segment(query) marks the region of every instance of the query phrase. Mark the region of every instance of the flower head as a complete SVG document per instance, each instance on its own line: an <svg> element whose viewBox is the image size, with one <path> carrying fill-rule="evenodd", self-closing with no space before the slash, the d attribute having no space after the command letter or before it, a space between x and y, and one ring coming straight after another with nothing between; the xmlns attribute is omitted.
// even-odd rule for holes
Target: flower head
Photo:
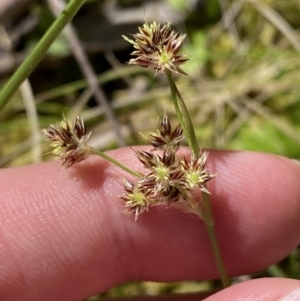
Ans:
<svg viewBox="0 0 300 301"><path fill-rule="evenodd" d="M167 198L169 193L171 193L171 187L175 187L181 180L184 176L184 172L180 163L179 159L174 151L164 151L162 157L155 153L148 152L141 150L136 150L135 153L140 162L148 169L151 171L145 178L140 180L139 184L140 190L147 193L152 199L155 198L157 199L159 203Z"/></svg>
<svg viewBox="0 0 300 301"><path fill-rule="evenodd" d="M165 114L163 118L158 124L157 130L157 134L150 134L148 139L150 144L156 148L164 149L165 150L169 149L174 151L178 150L180 145L180 141L184 138L183 135L183 130L179 123L173 131L172 130L171 125L167 116Z"/></svg>
<svg viewBox="0 0 300 301"><path fill-rule="evenodd" d="M128 64L136 64L146 68L151 68L155 70L156 74L165 72L166 69L174 73L186 74L180 67L181 64L185 63L188 59L178 53L183 42L186 36L185 34L179 34L171 29L170 22L161 27L159 23L154 22L151 24L144 23L143 27L139 27L139 33L133 35L134 41L124 36L123 37L124 39L132 44L135 49L132 53L132 55L137 57L130 60Z"/></svg>
<svg viewBox="0 0 300 301"><path fill-rule="evenodd" d="M145 193L141 191L140 190L138 186L129 181L123 178L124 193L119 197L125 201L125 207L127 208L127 212L136 214L135 215L135 219L136 221L139 215L139 214L146 210L148 210L149 202L147 197Z"/></svg>
<svg viewBox="0 0 300 301"><path fill-rule="evenodd" d="M78 116L77 115L74 122L72 125L71 121L64 119L58 126L50 125L50 129L45 129L41 130L48 136L48 140L52 142L50 145L53 149L52 154L59 157L62 161L62 166L69 167L75 163L85 160L89 154L89 147L87 144L87 142L91 133L87 134L83 119Z"/></svg>
<svg viewBox="0 0 300 301"><path fill-rule="evenodd" d="M192 155L190 161L187 161L185 157L182 161L183 167L185 169L185 173L186 181L190 187L190 189L193 189L197 187L201 190L208 194L210 193L203 184L207 182L211 179L215 177L215 174L209 174L205 168L208 155L208 151L204 151L206 152L201 153L196 156Z"/></svg>
<svg viewBox="0 0 300 301"><path fill-rule="evenodd" d="M149 172L139 177L135 185L126 180L123 181L125 193L120 196L125 201L125 205L128 211L135 214L135 219L137 219L139 214L148 209L152 206L162 204L169 206L174 204L182 208L186 211L195 214L199 217L199 199L195 197L198 189L208 194L210 193L207 189L205 183L216 176L208 172L206 168L206 164L208 152L201 152L196 156L192 154L190 159L180 157L177 153L179 149L180 140L183 139L183 131L179 124L173 131L166 115L159 122L157 128L157 134L151 134L148 139L154 150L150 151L140 150L134 150L136 157Z"/></svg>

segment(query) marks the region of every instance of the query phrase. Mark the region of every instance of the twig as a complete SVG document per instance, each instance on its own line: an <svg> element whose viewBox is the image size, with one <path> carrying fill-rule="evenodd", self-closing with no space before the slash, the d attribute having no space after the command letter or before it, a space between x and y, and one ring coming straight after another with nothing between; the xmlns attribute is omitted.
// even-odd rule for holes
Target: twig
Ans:
<svg viewBox="0 0 300 301"><path fill-rule="evenodd" d="M114 130L119 146L125 146L125 141L120 131L120 127L104 93L98 84L97 76L96 75L80 42L76 32L73 26L69 23L64 29L64 33L69 43L74 56L77 61L82 72L86 78L89 86L93 90L96 101L101 104L104 108L107 119L109 120ZM65 3L61 0L47 0L48 4L51 10L55 16L58 16L65 7Z"/></svg>
<svg viewBox="0 0 300 301"><path fill-rule="evenodd" d="M265 4L261 1L253 0L243 0L253 4L256 9L267 19L283 34L284 34L289 41L297 51L300 51L300 41L298 35L286 20L276 11L269 6Z"/></svg>
<svg viewBox="0 0 300 301"><path fill-rule="evenodd" d="M219 4L222 12L222 22L225 29L227 28L230 34L234 40L237 48L238 52L244 48L242 44L241 40L238 33L234 22L234 18L236 14L233 10L233 8L231 5L229 8L225 8L229 6L227 2L225 5L225 0L219 0Z"/></svg>
<svg viewBox="0 0 300 301"><path fill-rule="evenodd" d="M112 51L109 49L104 51L104 56L105 58L110 64L113 68L114 69L119 69L123 67L123 66L118 60ZM124 77L124 81L125 81L127 85L131 86L131 81L126 77Z"/></svg>
<svg viewBox="0 0 300 301"><path fill-rule="evenodd" d="M231 121L229 126L227 128L225 134L226 141L230 140L238 131L244 123L248 121L251 117L253 115L253 111L249 110L249 108L243 105L240 105L240 101L239 101L238 97L234 97L231 101L228 101L228 105L237 113L237 117L233 120ZM261 92L256 98L254 101L257 103L261 104L267 100L272 94L273 93Z"/></svg>
<svg viewBox="0 0 300 301"><path fill-rule="evenodd" d="M11 21L11 19L21 12L26 9L26 5L27 6L32 2L35 0L1 0L0 3L0 22L1 22Z"/></svg>
<svg viewBox="0 0 300 301"><path fill-rule="evenodd" d="M20 90L23 100L26 112L30 130L31 134L32 152L32 161L36 163L41 161L42 149L41 151L40 138L39 125L36 108L35 104L34 97L29 80L27 79L20 85Z"/></svg>
<svg viewBox="0 0 300 301"><path fill-rule="evenodd" d="M80 115L84 107L87 103L90 98L91 98L93 94L93 90L89 87L85 89L78 98L76 102L72 107L70 110L69 114L68 114L71 118L77 115Z"/></svg>
<svg viewBox="0 0 300 301"><path fill-rule="evenodd" d="M214 126L215 124L214 131L214 145L215 147L220 149L224 148L225 144L225 137L224 133L225 123L224 117L225 119L225 103L223 102L219 102L214 111Z"/></svg>
<svg viewBox="0 0 300 301"><path fill-rule="evenodd" d="M210 31L216 31L217 33L214 37L214 38L210 40L211 42L215 39L220 35L221 35L223 30L220 30L222 27L223 24L224 29L227 29L233 21L234 19L241 9L243 2L241 1L234 1L228 8L222 17L222 20L217 23Z"/></svg>
<svg viewBox="0 0 300 301"><path fill-rule="evenodd" d="M85 89L88 85L86 79L82 79L70 83L59 86L38 94L35 96L37 103L39 103L58 97L65 95L69 93L71 94L76 91L81 89ZM145 69L141 70L136 66L125 66L121 69L113 69L109 70L104 73L97 76L97 81L101 84L107 83L114 80L125 77L129 75L139 74L143 72L145 73L149 72Z"/></svg>
<svg viewBox="0 0 300 301"><path fill-rule="evenodd" d="M20 92L22 96L25 109L28 121L31 137L30 136L32 155L32 162L37 163L41 161L42 149L41 151L40 138L39 125L36 107L34 97L29 80L27 79L20 85ZM3 31L3 34L6 38L9 46L7 50L11 50L11 46L13 42L10 37L7 33L4 27L0 27Z"/></svg>
<svg viewBox="0 0 300 301"><path fill-rule="evenodd" d="M14 45L22 36L23 36L28 33L36 27L38 23L38 21L37 17L33 16L28 16L30 17L27 17L17 25L14 27L8 32L11 40Z"/></svg>

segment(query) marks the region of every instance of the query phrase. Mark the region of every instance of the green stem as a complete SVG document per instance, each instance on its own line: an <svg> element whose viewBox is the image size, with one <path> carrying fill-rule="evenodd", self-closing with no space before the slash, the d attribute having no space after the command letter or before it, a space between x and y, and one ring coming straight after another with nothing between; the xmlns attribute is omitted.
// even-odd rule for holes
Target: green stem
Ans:
<svg viewBox="0 0 300 301"><path fill-rule="evenodd" d="M63 29L71 20L86 0L71 0L65 9L60 15L54 22L36 46L30 54L24 61L7 83L0 93L0 111L3 109L13 95L17 90L22 83L30 74L40 61L43 57L50 46Z"/></svg>
<svg viewBox="0 0 300 301"><path fill-rule="evenodd" d="M187 108L183 99L173 79L172 74L169 70L166 73L169 83L173 101L176 112L180 123L182 127L189 146L195 156L199 155L200 148L199 148L193 125ZM211 203L209 194L202 192L203 212L203 217L206 228L216 263L222 282L224 287L228 287L230 283L225 267L223 263L216 236L215 231L214 224L214 220L212 212ZM202 216L200 212L198 216Z"/></svg>
<svg viewBox="0 0 300 301"><path fill-rule="evenodd" d="M214 224L214 220L212 211L210 197L208 193L202 192L203 215L206 228L210 242L213 252L216 263L222 282L224 288L229 287L230 285L229 277L228 277L221 255L216 236ZM206 189L207 188L205 183L204 185Z"/></svg>
<svg viewBox="0 0 300 301"><path fill-rule="evenodd" d="M271 277L286 278L291 278L289 273L288 275L284 270L284 269L281 268L279 264L275 264L267 268L267 272L269 273Z"/></svg>
<svg viewBox="0 0 300 301"><path fill-rule="evenodd" d="M200 150L198 144L194 129L188 110L182 97L173 80L172 74L169 70L166 72L169 83L173 101L175 108L176 112L188 143L194 155L197 156Z"/></svg>
<svg viewBox="0 0 300 301"><path fill-rule="evenodd" d="M142 174L131 169L122 164L118 161L109 156L103 152L94 148L91 147L90 149L90 153L98 155L109 162L115 165L121 169L122 169L128 173L138 178L139 178L143 175Z"/></svg>
<svg viewBox="0 0 300 301"><path fill-rule="evenodd" d="M188 139L189 135L188 131L187 130L185 122L181 113L177 99L177 95L176 91L175 84L172 78L172 73L169 71L166 72L171 92L173 102L176 112L177 116L182 127L186 138L189 145L191 147L190 143L190 139Z"/></svg>

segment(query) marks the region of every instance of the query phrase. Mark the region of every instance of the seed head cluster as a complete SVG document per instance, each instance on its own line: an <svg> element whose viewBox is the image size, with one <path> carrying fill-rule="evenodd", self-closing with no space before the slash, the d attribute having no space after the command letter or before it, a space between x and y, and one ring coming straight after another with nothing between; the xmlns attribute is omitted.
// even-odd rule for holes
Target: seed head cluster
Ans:
<svg viewBox="0 0 300 301"><path fill-rule="evenodd" d="M180 142L183 138L183 130L179 124L172 132L171 125L166 114L158 124L157 133L149 135L148 139L150 144L155 148L151 151L135 150L135 155L142 164L150 173L138 179L135 184L127 180L123 179L124 189L124 193L119 197L124 200L127 211L135 214L135 220L144 211L149 209L150 206L161 204L165 204L169 205L176 204L181 206L191 213L197 207L195 202L194 193L197 189L209 194L209 192L204 184L216 175L209 174L206 168L206 164L208 152L200 152L197 156L192 155L190 159L179 157L177 153L180 146Z"/></svg>
<svg viewBox="0 0 300 301"><path fill-rule="evenodd" d="M85 126L82 117L76 116L73 124L68 120L64 119L59 125L50 125L50 129L45 129L41 130L47 135L49 141L51 141L50 147L53 148L52 152L53 156L56 156L60 158L62 162L62 166L68 168L75 163L85 160L89 154L89 147L87 143L91 133L87 134Z"/></svg>
<svg viewBox="0 0 300 301"><path fill-rule="evenodd" d="M154 69L158 73L162 73L169 69L173 73L187 74L179 66L189 60L178 53L183 42L186 36L185 34L179 34L171 29L170 22L161 27L159 23L154 22L151 24L144 23L143 27L139 27L139 33L133 34L134 41L124 36L122 37L131 44L136 49L130 54L136 57L129 61L129 64L135 64L147 68Z"/></svg>

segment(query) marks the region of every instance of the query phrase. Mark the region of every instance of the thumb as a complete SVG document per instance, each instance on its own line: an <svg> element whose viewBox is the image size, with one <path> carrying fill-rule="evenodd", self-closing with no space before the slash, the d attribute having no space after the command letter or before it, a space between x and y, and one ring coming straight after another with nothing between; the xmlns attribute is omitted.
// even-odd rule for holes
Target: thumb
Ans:
<svg viewBox="0 0 300 301"><path fill-rule="evenodd" d="M263 279L257 279L238 284L217 293L212 296L208 297L205 301L239 301L243 300L252 301L268 301L272 300L281 301L295 301L300 300L300 281L296 280L289 279L275 278L265 278Z"/></svg>

